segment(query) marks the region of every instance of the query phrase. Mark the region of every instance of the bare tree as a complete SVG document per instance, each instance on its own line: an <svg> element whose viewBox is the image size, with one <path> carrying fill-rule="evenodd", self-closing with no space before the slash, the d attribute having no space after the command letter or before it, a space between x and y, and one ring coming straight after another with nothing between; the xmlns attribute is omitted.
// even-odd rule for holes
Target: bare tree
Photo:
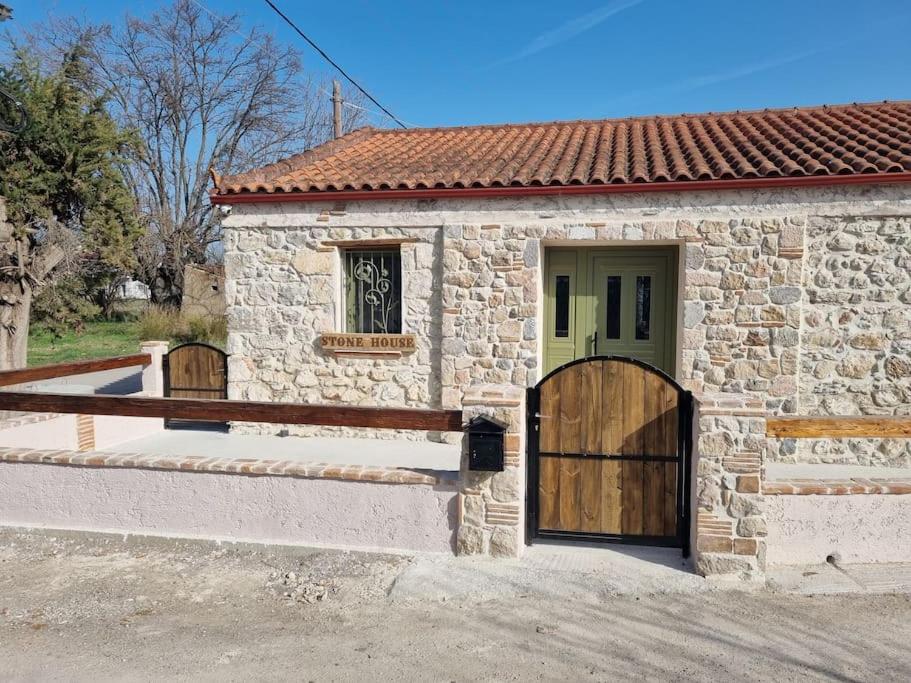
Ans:
<svg viewBox="0 0 911 683"><path fill-rule="evenodd" d="M171 5L145 18L128 17L122 26L89 26L73 20L40 27L33 33L31 42L66 50L66 42L78 39L91 45L92 81L87 87L108 92L113 115L124 127L135 130L143 144L135 151L125 172L150 231L138 254L141 265L140 277L150 284L154 300L172 305L180 302L184 265L208 261L221 237L219 221L208 200L209 168L225 174L272 162L332 138L332 115L327 84L312 79L304 72L298 50L277 44L272 36L258 28L245 31L238 15L216 16L189 0L177 0ZM346 107L344 124L347 131L363 124L363 109ZM346 94L347 101L358 104L359 98Z"/></svg>

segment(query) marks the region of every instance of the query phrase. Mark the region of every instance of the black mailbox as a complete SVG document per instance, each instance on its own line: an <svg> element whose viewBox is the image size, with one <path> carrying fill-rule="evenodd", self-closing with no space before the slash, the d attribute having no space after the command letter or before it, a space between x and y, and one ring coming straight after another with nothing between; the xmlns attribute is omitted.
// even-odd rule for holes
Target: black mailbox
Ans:
<svg viewBox="0 0 911 683"><path fill-rule="evenodd" d="M507 425L499 421L483 416L477 416L470 421L466 427L468 434L468 447L469 469L476 471L504 471L504 437Z"/></svg>

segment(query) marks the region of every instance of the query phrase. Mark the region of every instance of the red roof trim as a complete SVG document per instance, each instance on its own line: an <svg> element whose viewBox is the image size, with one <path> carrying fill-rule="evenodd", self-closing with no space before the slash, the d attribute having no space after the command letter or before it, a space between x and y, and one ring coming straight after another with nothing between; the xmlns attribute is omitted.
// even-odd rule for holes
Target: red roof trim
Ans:
<svg viewBox="0 0 911 683"><path fill-rule="evenodd" d="M900 183L911 182L911 172L834 176L820 176L730 179L722 180L682 181L594 185L478 187L445 189L441 188L386 190L331 191L280 193L242 193L223 195L210 194L211 203L221 205L252 203L339 201L378 201L382 200L491 198L521 196L586 195L600 194L697 191L785 188Z"/></svg>

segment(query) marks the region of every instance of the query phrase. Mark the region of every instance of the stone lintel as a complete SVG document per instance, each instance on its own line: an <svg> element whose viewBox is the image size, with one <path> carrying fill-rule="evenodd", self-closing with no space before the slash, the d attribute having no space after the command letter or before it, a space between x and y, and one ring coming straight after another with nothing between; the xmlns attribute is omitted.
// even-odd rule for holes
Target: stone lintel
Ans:
<svg viewBox="0 0 911 683"><path fill-rule="evenodd" d="M464 406L470 406L485 405L503 407L518 406L523 402L525 391L522 387L518 387L514 385L490 384L481 384L466 388L462 402Z"/></svg>

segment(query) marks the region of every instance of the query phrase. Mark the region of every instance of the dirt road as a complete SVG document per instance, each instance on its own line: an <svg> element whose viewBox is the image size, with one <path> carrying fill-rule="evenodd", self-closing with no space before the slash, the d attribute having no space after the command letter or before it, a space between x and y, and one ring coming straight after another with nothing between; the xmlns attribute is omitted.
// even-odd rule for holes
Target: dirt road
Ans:
<svg viewBox="0 0 911 683"><path fill-rule="evenodd" d="M9 680L205 679L210 680L531 680L714 679L782 680L828 678L848 680L911 680L911 602L906 595L799 596L766 592L709 591L574 598L549 585L539 592L532 587L503 599L436 600L397 596L395 581L415 560L400 556L319 551L220 549L198 544L26 537L0 532L0 679ZM598 576L566 574L566 583L598 581Z"/></svg>

